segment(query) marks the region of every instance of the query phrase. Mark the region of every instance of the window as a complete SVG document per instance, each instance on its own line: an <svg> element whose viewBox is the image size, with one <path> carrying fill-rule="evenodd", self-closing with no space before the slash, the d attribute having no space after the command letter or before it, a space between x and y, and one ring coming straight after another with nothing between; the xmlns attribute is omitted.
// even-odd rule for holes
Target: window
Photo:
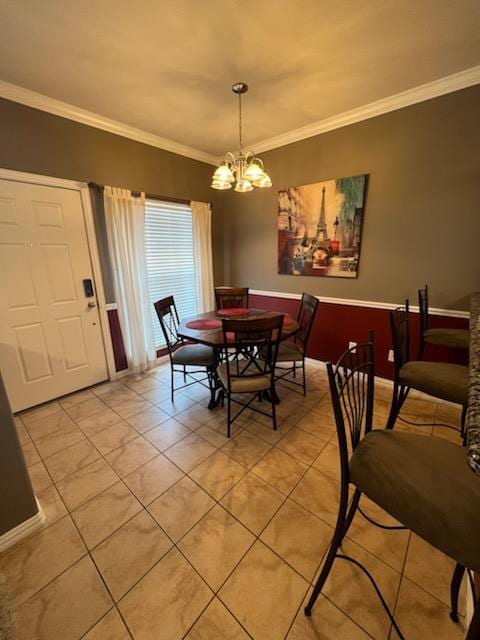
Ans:
<svg viewBox="0 0 480 640"><path fill-rule="evenodd" d="M161 348L165 346L165 342L154 307L153 302L173 294L180 319L196 314L196 292L194 274L192 233L192 215L190 207L184 204L166 202L155 200L147 200L145 212L145 238L148 285L152 304L152 314L156 347Z"/></svg>

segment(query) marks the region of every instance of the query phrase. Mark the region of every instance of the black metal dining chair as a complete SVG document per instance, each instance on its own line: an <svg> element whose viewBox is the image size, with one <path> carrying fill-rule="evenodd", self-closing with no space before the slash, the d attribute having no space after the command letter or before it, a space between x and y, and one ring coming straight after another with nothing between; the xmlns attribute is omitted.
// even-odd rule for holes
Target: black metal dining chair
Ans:
<svg viewBox="0 0 480 640"><path fill-rule="evenodd" d="M158 317L169 355L171 370L171 400L174 401L174 392L197 383L203 384L206 380L208 388L212 392L216 362L214 350L210 347L204 345L187 343L177 335L179 320L177 309L172 295L153 303ZM185 384L174 388L175 373L182 373ZM193 374L206 370L206 378L197 378ZM191 380L187 384L187 377Z"/></svg>
<svg viewBox="0 0 480 640"><path fill-rule="evenodd" d="M339 445L341 481L339 510L334 535L313 591L305 609L305 614L309 616L337 558L353 563L367 576L400 638L404 638L374 578L361 563L342 552L341 546L357 511L370 522L385 529L407 528L457 562L451 585L451 619L458 622L458 599L461 580L465 570L480 571L480 477L468 467L466 450L461 446L442 439L386 429L372 430L374 395L374 359L373 336L370 332L367 344L358 344L345 352L336 365L326 363ZM359 506L363 494L404 526L381 525L365 515ZM474 592L474 613L467 635L467 640L480 638L480 606ZM351 487L355 490L349 506L349 493ZM348 443L353 451L350 459Z"/></svg>
<svg viewBox="0 0 480 640"><path fill-rule="evenodd" d="M319 302L317 298L305 292L303 293L297 321L298 320L299 328L291 341L282 342L279 347L277 362L277 380L281 380L287 383L301 387L303 391L303 395L306 395L306 382L305 359L308 345ZM299 369L301 369L302 381L297 383L295 379Z"/></svg>
<svg viewBox="0 0 480 640"><path fill-rule="evenodd" d="M422 289L418 289L418 300L420 320L419 348L418 355L418 360L422 360L424 355L426 344L430 344L455 349L469 350L470 332L467 330L448 328L429 328L429 311L428 284Z"/></svg>
<svg viewBox="0 0 480 640"><path fill-rule="evenodd" d="M393 351L394 351L394 381L391 407L386 427L392 429L411 388L436 398L458 404L463 407L461 426L461 431L463 435L467 402L468 382L468 367L462 365L440 362L414 361L410 360L410 346L409 303L406 299L405 306L396 308L390 312Z"/></svg>
<svg viewBox="0 0 480 640"><path fill-rule="evenodd" d="M249 287L215 287L215 295L216 309L218 310L234 308L248 308L248 303Z"/></svg>
<svg viewBox="0 0 480 640"><path fill-rule="evenodd" d="M231 425L247 408L251 409L272 419L273 429L277 430L275 403L277 397L275 391L275 366L284 317L282 313L268 318L242 320L224 319L222 323L223 328L225 357L223 362L217 367L217 374L227 401L227 436L231 436ZM271 413L269 414L254 403L257 397L264 398L266 395L271 405ZM232 402L241 407L236 414L232 417ZM249 394L250 398L245 401L238 399L244 394ZM261 349L263 356L261 360L256 356Z"/></svg>

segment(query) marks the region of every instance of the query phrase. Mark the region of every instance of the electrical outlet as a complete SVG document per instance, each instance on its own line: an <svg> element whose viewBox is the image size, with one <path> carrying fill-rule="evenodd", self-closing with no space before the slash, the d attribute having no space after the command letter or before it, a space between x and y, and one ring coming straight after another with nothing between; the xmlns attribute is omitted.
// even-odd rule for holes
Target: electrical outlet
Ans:
<svg viewBox="0 0 480 640"><path fill-rule="evenodd" d="M392 349L390 349L388 353L388 362L394 362L394 353Z"/></svg>
<svg viewBox="0 0 480 640"><path fill-rule="evenodd" d="M356 347L357 345L357 343L352 341L349 342L349 347L347 348L351 349Z"/></svg>

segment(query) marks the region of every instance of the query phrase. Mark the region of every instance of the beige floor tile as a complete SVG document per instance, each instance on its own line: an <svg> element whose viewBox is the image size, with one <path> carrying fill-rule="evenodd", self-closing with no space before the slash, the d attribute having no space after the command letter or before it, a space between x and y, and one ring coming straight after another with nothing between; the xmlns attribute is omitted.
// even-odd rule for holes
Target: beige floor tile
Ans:
<svg viewBox="0 0 480 640"><path fill-rule="evenodd" d="M140 436L123 445L105 456L105 458L110 465L120 477L124 477L147 462L149 460L158 455L158 450L150 443L141 436Z"/></svg>
<svg viewBox="0 0 480 640"><path fill-rule="evenodd" d="M170 398L163 400L156 405L171 416L174 417L179 414L191 407L195 406L196 402L179 392L175 392L174 399L174 403L171 402Z"/></svg>
<svg viewBox="0 0 480 640"><path fill-rule="evenodd" d="M164 454L185 472L188 473L202 462L209 456L216 451L215 447L196 434L192 433L168 449L164 451Z"/></svg>
<svg viewBox="0 0 480 640"><path fill-rule="evenodd" d="M263 532L260 539L279 555L308 581L312 580L325 552L328 547L333 535L333 528L292 501L287 499Z"/></svg>
<svg viewBox="0 0 480 640"><path fill-rule="evenodd" d="M228 441L243 431L244 426L250 421L247 420L242 420L244 413L231 425L231 438L228 438L227 423L227 415L224 409L218 407L214 413L214 417L206 424L210 429L215 431L220 435L226 437ZM199 433L199 429L195 432Z"/></svg>
<svg viewBox="0 0 480 640"><path fill-rule="evenodd" d="M38 494L51 485L52 485L52 480L46 469L45 465L41 461L28 468L28 472L32 485L35 494Z"/></svg>
<svg viewBox="0 0 480 640"><path fill-rule="evenodd" d="M336 432L336 428L335 421L331 413L324 413L322 409L318 410L315 408L302 417L296 425L296 427L308 432L317 437L328 441Z"/></svg>
<svg viewBox="0 0 480 640"><path fill-rule="evenodd" d="M258 540L240 563L220 591L218 596L252 637L264 640L280 640L284 638L307 591L308 583L275 554Z"/></svg>
<svg viewBox="0 0 480 640"><path fill-rule="evenodd" d="M56 413L63 413L60 404L57 402L51 402L26 411L19 414L22 421L28 427L31 423L35 421L40 420L46 417L51 416Z"/></svg>
<svg viewBox="0 0 480 640"><path fill-rule="evenodd" d="M122 422L122 418L110 408L105 408L105 409L88 418L77 421L78 426L86 436L90 438L115 424Z"/></svg>
<svg viewBox="0 0 480 640"><path fill-rule="evenodd" d="M285 499L284 495L252 473L249 473L232 488L224 497L220 503L252 532L258 536Z"/></svg>
<svg viewBox="0 0 480 640"><path fill-rule="evenodd" d="M370 640L371 637L368 635L331 602L321 594L318 598L312 610L311 617L306 617L304 613L304 607L307 603L311 593L310 591L302 606L288 635L286 640Z"/></svg>
<svg viewBox="0 0 480 640"><path fill-rule="evenodd" d="M141 505L128 489L122 482L118 482L90 500L72 512L72 516L83 538L89 549L93 548L110 535L141 510Z"/></svg>
<svg viewBox="0 0 480 640"><path fill-rule="evenodd" d="M0 567L6 578L9 588L9 596L12 607L16 608L39 591L52 580L86 554L86 549L71 519L67 516L43 530L32 536L27 538L4 554L0 561Z"/></svg>
<svg viewBox="0 0 480 640"><path fill-rule="evenodd" d="M35 441L38 450L43 459L55 454L85 439L83 432L75 426L74 426L63 431L48 435Z"/></svg>
<svg viewBox="0 0 480 640"><path fill-rule="evenodd" d="M328 476L312 468L310 468L290 496L294 501L313 513L332 526L335 526L338 516L340 492L340 484Z"/></svg>
<svg viewBox="0 0 480 640"><path fill-rule="evenodd" d="M406 530L387 530L377 527L369 522L357 511L348 533L349 538L396 570L402 572L410 536L410 532ZM364 513L374 521L387 526L401 526L401 524L363 495L360 502L360 507Z"/></svg>
<svg viewBox="0 0 480 640"><path fill-rule="evenodd" d="M29 435L25 426L19 417L14 416L14 420L15 426L19 440L22 446L32 442L31 438Z"/></svg>
<svg viewBox="0 0 480 640"><path fill-rule="evenodd" d="M72 473L76 472L100 458L98 450L87 440L82 441L68 448L45 459L44 463L53 480L57 482L61 480Z"/></svg>
<svg viewBox="0 0 480 640"><path fill-rule="evenodd" d="M274 445L279 442L288 430L289 429L281 429L280 427L275 431L271 426L267 426L255 418L247 423L245 426L245 430L264 440L272 445Z"/></svg>
<svg viewBox="0 0 480 640"><path fill-rule="evenodd" d="M161 454L158 455L124 478L124 481L137 498L141 501L143 505L148 505L171 486L183 477L183 472L179 470L176 466Z"/></svg>
<svg viewBox="0 0 480 640"><path fill-rule="evenodd" d="M250 532L218 504L202 518L178 544L180 549L212 589L217 591L251 545L255 539Z"/></svg>
<svg viewBox="0 0 480 640"><path fill-rule="evenodd" d="M366 575L355 565L345 560L337 559L334 564L323 590L323 592L330 600L376 640L383 640L388 637L390 626L390 621ZM377 583L389 607L393 610L400 583L400 574L349 540L344 540L341 552L352 557L363 565L371 574Z"/></svg>
<svg viewBox="0 0 480 640"><path fill-rule="evenodd" d="M81 640L131 640L131 637L126 628L116 608L109 611Z"/></svg>
<svg viewBox="0 0 480 640"><path fill-rule="evenodd" d="M170 398L171 393L170 388L164 385L161 385L149 391L145 391L141 394L143 398L154 404L159 403Z"/></svg>
<svg viewBox="0 0 480 640"><path fill-rule="evenodd" d="M41 459L37 451L35 446L31 440L30 440L22 444L22 449L26 465L29 467L41 461Z"/></svg>
<svg viewBox="0 0 480 640"><path fill-rule="evenodd" d="M94 396L93 397L80 403L65 409L72 419L76 421L85 418L87 418L101 411L106 408L104 403L98 398Z"/></svg>
<svg viewBox="0 0 480 640"><path fill-rule="evenodd" d="M169 419L171 417L156 406L152 406L132 416L127 419L127 422L139 433L144 433L156 427Z"/></svg>
<svg viewBox="0 0 480 640"><path fill-rule="evenodd" d="M92 552L92 556L106 583L116 602L155 565L172 547L172 543L149 514L142 510L103 542Z"/></svg>
<svg viewBox="0 0 480 640"><path fill-rule="evenodd" d="M308 466L277 448L273 448L252 469L254 473L283 493L287 494L293 489L307 469Z"/></svg>
<svg viewBox="0 0 480 640"><path fill-rule="evenodd" d="M182 390L182 394L193 400L198 403L206 399L210 400L211 395L209 390L201 384L194 384Z"/></svg>
<svg viewBox="0 0 480 640"><path fill-rule="evenodd" d="M235 619L218 599L214 598L192 629L187 635L185 640L248 640L250 637Z"/></svg>
<svg viewBox="0 0 480 640"><path fill-rule="evenodd" d="M339 448L333 444L327 443L324 448L314 462L312 466L317 470L331 477L340 483L340 461Z"/></svg>
<svg viewBox="0 0 480 640"><path fill-rule="evenodd" d="M176 415L176 419L186 426L191 430L195 430L211 421L214 416L212 415L212 411L201 405L194 406Z"/></svg>
<svg viewBox="0 0 480 640"><path fill-rule="evenodd" d="M14 612L14 622L16 633L15 640L77 640L95 624L112 606L112 602L103 583L88 555L71 567Z"/></svg>
<svg viewBox="0 0 480 640"><path fill-rule="evenodd" d="M72 474L57 484L57 488L68 509L72 510L76 508L118 481L118 477L115 473L103 459L100 459L77 472Z"/></svg>
<svg viewBox="0 0 480 640"><path fill-rule="evenodd" d="M176 640L182 638L200 615L213 596L211 591L189 564L176 549L172 549L119 603L119 608L136 640Z"/></svg>
<svg viewBox="0 0 480 640"><path fill-rule="evenodd" d="M214 447L219 448L231 441L226 434L226 432L220 432L219 430L211 428L208 423L196 429L195 433L211 443ZM243 430L238 429L235 433L239 433Z"/></svg>
<svg viewBox="0 0 480 640"><path fill-rule="evenodd" d="M102 400L110 407L116 409L117 406L129 400L133 400L138 398L138 394L133 391L122 385L120 388L116 388L101 395Z"/></svg>
<svg viewBox="0 0 480 640"><path fill-rule="evenodd" d="M435 422L448 424L456 427L460 427L462 410L461 406L459 405L443 403L437 403L435 411Z"/></svg>
<svg viewBox="0 0 480 640"><path fill-rule="evenodd" d="M90 437L91 441L103 456L113 451L117 449L138 436L138 432L125 422L121 421Z"/></svg>
<svg viewBox="0 0 480 640"><path fill-rule="evenodd" d="M271 445L262 439L247 431L243 431L236 436L230 439L228 443L222 448L222 451L237 462L250 469L270 450Z"/></svg>
<svg viewBox="0 0 480 640"><path fill-rule="evenodd" d="M121 381L117 380L118 381L108 381L104 383L99 384L91 388L92 392L98 397L102 397L112 392L112 391L125 388Z"/></svg>
<svg viewBox="0 0 480 640"><path fill-rule="evenodd" d="M213 499L186 475L182 480L178 482L148 506L149 511L174 542L180 540L205 514L216 503Z"/></svg>
<svg viewBox="0 0 480 640"><path fill-rule="evenodd" d="M67 409L82 403L89 399L96 398L92 391L87 389L88 390L82 390L63 397L59 400L60 405L65 409Z"/></svg>
<svg viewBox="0 0 480 640"><path fill-rule="evenodd" d="M160 383L152 377L148 375L146 375L137 379L128 379L128 376L125 380L125 385L134 391L139 394L149 391L156 388Z"/></svg>
<svg viewBox="0 0 480 640"><path fill-rule="evenodd" d="M44 527L49 526L67 514L67 510L58 492L55 487L52 485L36 495L45 516L45 520Z"/></svg>
<svg viewBox="0 0 480 640"><path fill-rule="evenodd" d="M395 613L395 619L403 635L407 638L426 640L460 640L465 638L466 630L464 619L455 624L449 617L449 608L435 598L428 594L409 580L403 576ZM390 638L397 640L398 636L393 630Z"/></svg>
<svg viewBox="0 0 480 640"><path fill-rule="evenodd" d="M156 447L161 453L187 436L191 434L191 430L173 418L170 418L157 427L145 433L144 437Z"/></svg>
<svg viewBox="0 0 480 640"><path fill-rule="evenodd" d="M190 476L206 491L216 500L220 500L246 473L246 469L231 458L219 451L217 451L194 469L190 472Z"/></svg>
<svg viewBox="0 0 480 640"><path fill-rule="evenodd" d="M152 407L151 403L140 396L135 395L135 397L128 399L113 407L114 411L126 420L139 413L147 410Z"/></svg>
<svg viewBox="0 0 480 640"><path fill-rule="evenodd" d="M458 445L462 445L462 438L460 430L452 429L448 427L438 426L434 426L432 430L432 436L439 437L445 439Z"/></svg>
<svg viewBox="0 0 480 640"><path fill-rule="evenodd" d="M412 533L408 549L407 557L404 569L404 575L417 585L449 606L450 604L450 584L455 566L455 562L451 559L414 534ZM459 611L464 614L465 604L465 590L463 585L459 599Z"/></svg>
<svg viewBox="0 0 480 640"><path fill-rule="evenodd" d="M282 439L277 445L278 448L307 464L311 464L324 448L326 444L325 440L315 436L310 433L299 428L292 428Z"/></svg>

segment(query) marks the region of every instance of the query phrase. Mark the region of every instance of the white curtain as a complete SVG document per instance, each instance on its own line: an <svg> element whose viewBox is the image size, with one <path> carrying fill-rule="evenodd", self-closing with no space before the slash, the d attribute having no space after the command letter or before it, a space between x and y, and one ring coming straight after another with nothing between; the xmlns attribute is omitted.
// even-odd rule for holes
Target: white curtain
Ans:
<svg viewBox="0 0 480 640"><path fill-rule="evenodd" d="M192 219L193 252L197 298L197 313L202 313L213 310L215 306L214 301L213 263L212 252L211 208L209 203L191 201Z"/></svg>
<svg viewBox="0 0 480 640"><path fill-rule="evenodd" d="M109 250L113 269L115 295L128 365L130 370L135 373L140 373L152 367L156 360L156 354L146 270L144 221L145 217L145 193L134 197L129 190L106 186L104 190L104 201Z"/></svg>

